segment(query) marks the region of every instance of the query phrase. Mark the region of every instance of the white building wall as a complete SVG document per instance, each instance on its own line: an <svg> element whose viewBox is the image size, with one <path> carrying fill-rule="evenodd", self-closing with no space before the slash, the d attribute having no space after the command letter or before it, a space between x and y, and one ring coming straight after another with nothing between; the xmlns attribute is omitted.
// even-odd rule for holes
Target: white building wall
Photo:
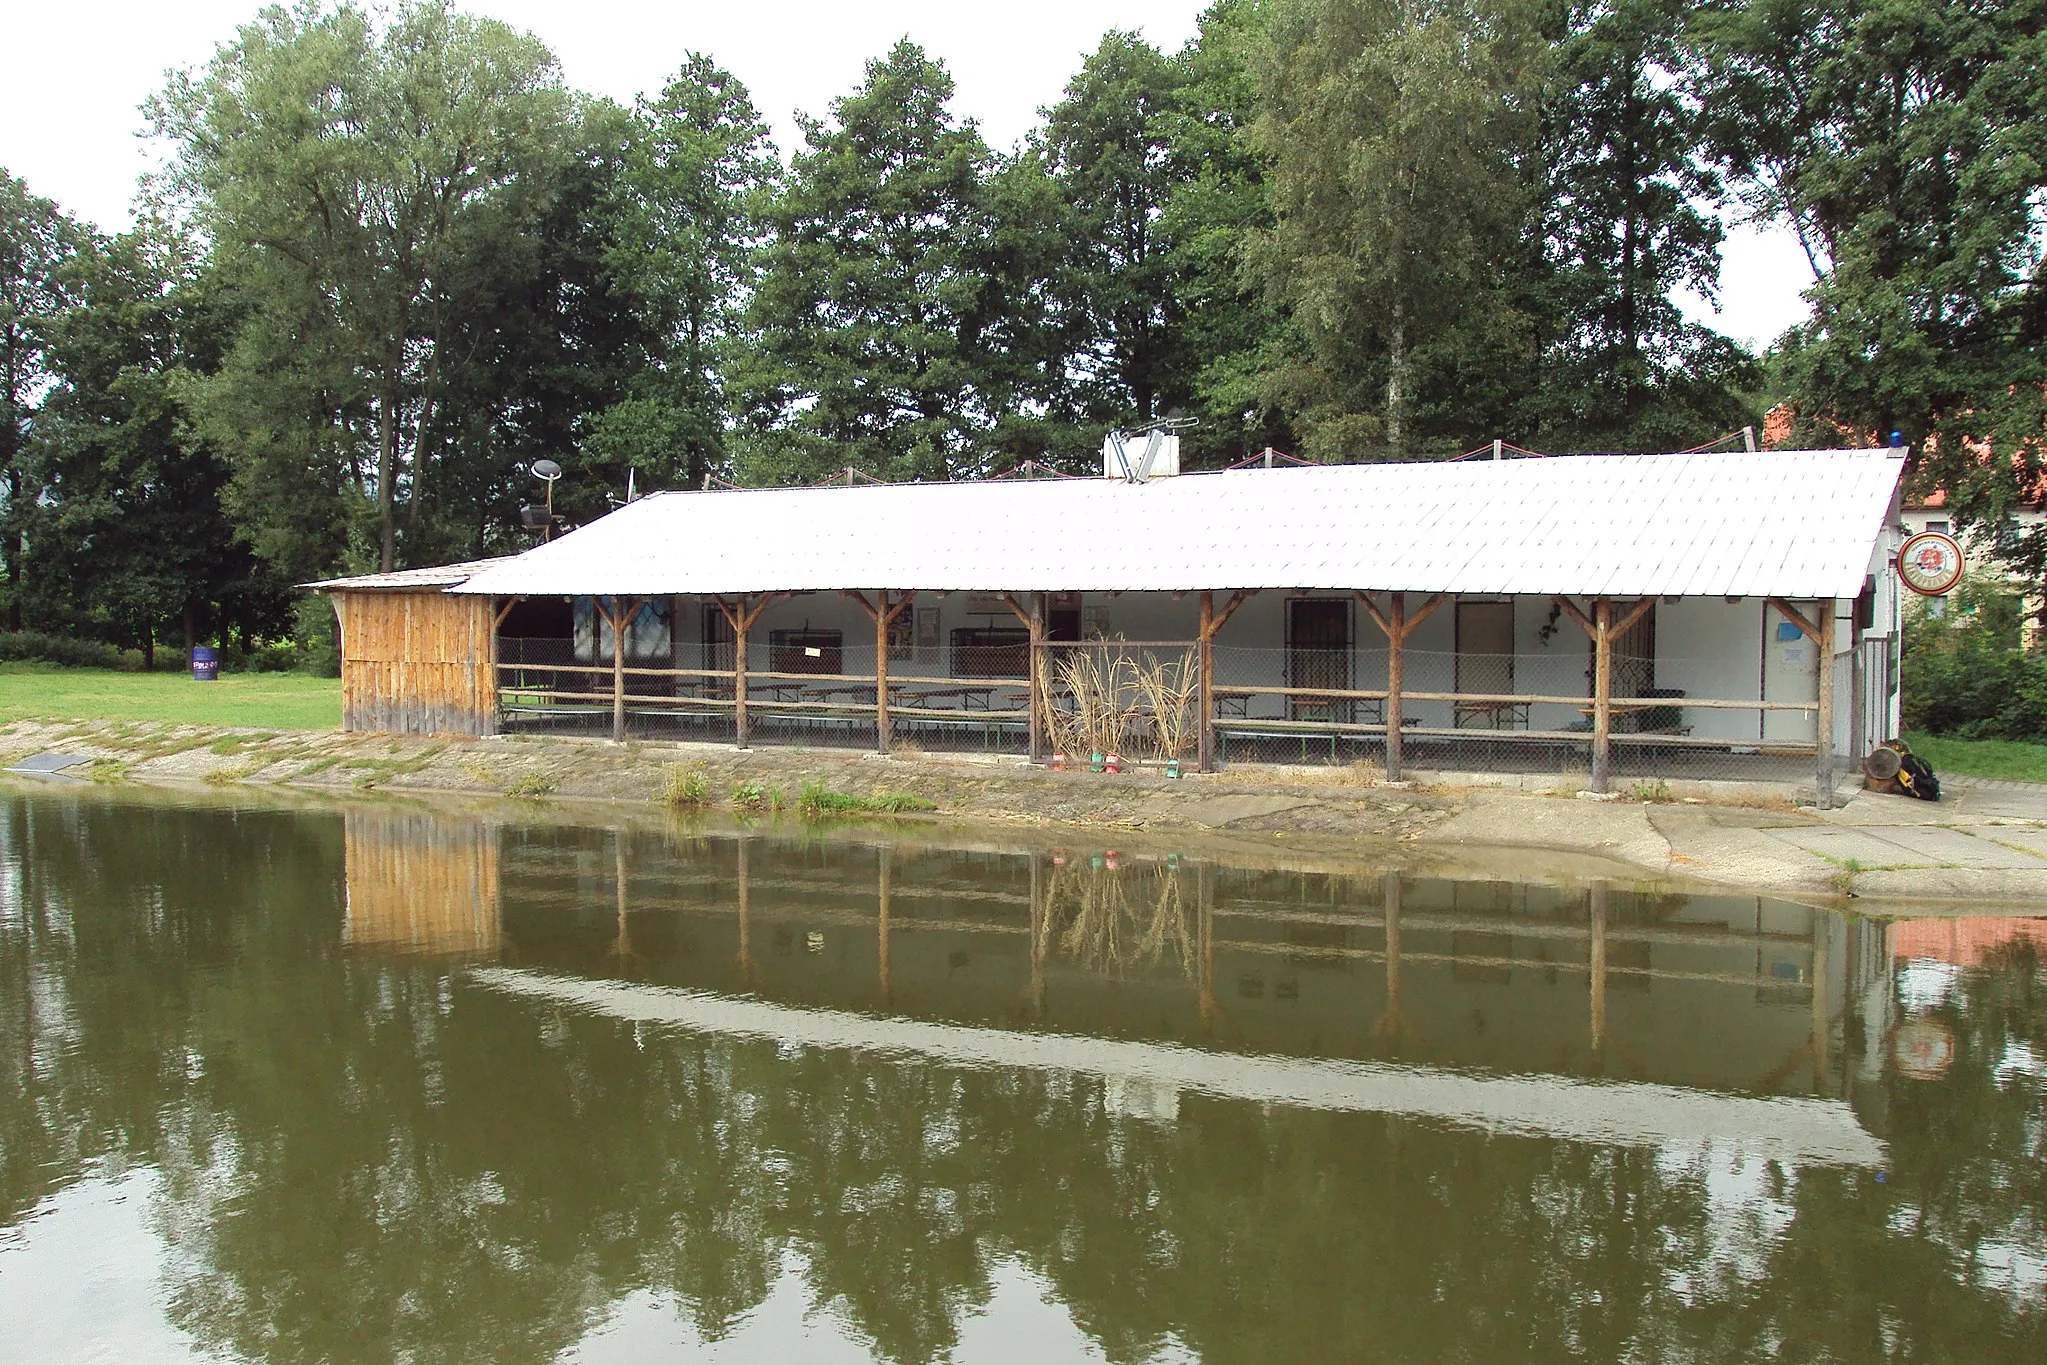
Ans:
<svg viewBox="0 0 2047 1365"><path fill-rule="evenodd" d="M1779 617L1759 599L1715 598L1665 600L1658 602L1656 685L1683 689L1688 697L1745 700L1761 697ZM1347 590L1307 590L1294 593L1267 591L1247 598L1216 638L1217 686L1276 687L1284 686L1287 604L1291 597L1341 598L1352 602L1352 688L1383 691L1388 678L1385 636ZM1515 693L1589 698L1590 643L1584 631L1545 596L1514 599ZM749 668L763 672L768 666L771 631L803 628L841 631L845 673L872 674L874 625L862 608L844 595L819 593L784 599L767 607L750 631ZM1099 630L1112 640L1192 642L1199 625L1197 594L1128 593L1082 595L1083 629ZM892 677L949 677L952 630L969 626L1015 628L1017 619L987 594L918 594L907 610L916 631L919 612L936 612L935 649L928 648L933 622L923 618L920 657L890 661ZM1452 692L1456 686L1456 602L1446 599L1409 637L1404 678L1409 692ZM1686 708L1683 719L1697 738L1753 743L1761 739L1811 741L1813 718L1804 712L1781 713L1766 726L1755 711ZM705 667L703 615L718 610L711 602L683 597L676 606L677 662L682 667ZM1846 602L1842 602L1837 666L1837 742L1845 754L1853 744ZM1539 703L1531 705L1527 728L1554 731L1586 726L1583 704ZM1434 729L1453 726L1451 702L1409 700L1404 709L1415 724ZM1285 699L1267 695L1250 699L1248 718L1285 716ZM1411 613L1427 600L1423 594L1408 595ZM1880 602L1880 629L1893 604ZM1795 680L1778 678L1773 695ZM1800 602L1801 610L1818 611L1818 604ZM1218 611L1229 596L1217 593Z"/></svg>

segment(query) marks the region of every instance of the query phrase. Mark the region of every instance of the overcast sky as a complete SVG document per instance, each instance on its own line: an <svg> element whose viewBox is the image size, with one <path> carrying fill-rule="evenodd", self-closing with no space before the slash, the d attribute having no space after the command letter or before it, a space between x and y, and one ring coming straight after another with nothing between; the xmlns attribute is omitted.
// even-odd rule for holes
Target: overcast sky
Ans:
<svg viewBox="0 0 2047 1365"><path fill-rule="evenodd" d="M785 153L798 141L793 112L825 113L830 99L856 86L864 64L906 34L947 63L957 83L956 111L978 120L989 142L1004 149L1015 143L1110 28L1133 29L1168 50L1191 38L1204 0L1037 0L1025 6L980 5L966 0L607 0L469 0L465 7L534 31L559 57L569 84L625 102L662 85L689 49L708 53L747 83ZM77 0L55 4L5 0L0 68L0 166L74 213L112 231L125 226L136 179L151 162L137 107L170 69L201 64L260 7L256 0ZM1736 230L1726 249L1721 316L1694 312L1750 345L1766 342L1806 312L1799 295L1812 276L1787 234Z"/></svg>

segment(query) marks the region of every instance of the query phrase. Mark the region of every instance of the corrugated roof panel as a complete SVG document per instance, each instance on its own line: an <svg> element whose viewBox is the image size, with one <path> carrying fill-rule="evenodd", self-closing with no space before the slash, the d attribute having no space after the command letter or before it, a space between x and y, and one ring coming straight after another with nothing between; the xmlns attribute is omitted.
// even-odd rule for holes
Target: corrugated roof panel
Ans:
<svg viewBox="0 0 2047 1365"><path fill-rule="evenodd" d="M1179 591L1204 589L1326 587L1487 594L1854 596L1858 589L1903 468L1902 451L1856 450L1571 457L1416 464L1301 467L1173 477L1138 486L1106 480L873 486L659 494L640 500L565 537L479 571L456 590L500 595L722 593L888 587L967 591Z"/></svg>

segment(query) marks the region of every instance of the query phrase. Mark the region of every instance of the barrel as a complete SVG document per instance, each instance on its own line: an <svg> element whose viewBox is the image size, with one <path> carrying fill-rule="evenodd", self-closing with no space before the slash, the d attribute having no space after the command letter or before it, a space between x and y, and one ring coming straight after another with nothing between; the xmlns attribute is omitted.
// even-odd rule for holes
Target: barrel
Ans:
<svg viewBox="0 0 2047 1365"><path fill-rule="evenodd" d="M191 653L191 668L194 681L213 681L217 679L219 663L219 653L216 647L195 646Z"/></svg>

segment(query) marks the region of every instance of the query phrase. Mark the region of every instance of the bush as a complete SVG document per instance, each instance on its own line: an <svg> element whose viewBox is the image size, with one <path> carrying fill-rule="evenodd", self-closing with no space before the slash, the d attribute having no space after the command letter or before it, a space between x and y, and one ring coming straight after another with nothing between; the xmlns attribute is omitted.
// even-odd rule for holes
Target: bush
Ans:
<svg viewBox="0 0 2047 1365"><path fill-rule="evenodd" d="M1912 613L1904 626L1901 678L1905 729L1965 739L2038 741L2047 737L2047 653L2020 650L2021 601L2004 587L1971 580L1952 596L1940 616L1922 609Z"/></svg>
<svg viewBox="0 0 2047 1365"><path fill-rule="evenodd" d="M122 652L105 642L44 634L32 631L0 632L0 662L47 662L69 667L118 669L123 663Z"/></svg>
<svg viewBox="0 0 2047 1365"><path fill-rule="evenodd" d="M340 648L338 623L333 605L322 596L307 596L299 599L295 606L294 636L296 643L296 665L318 677L340 677Z"/></svg>

